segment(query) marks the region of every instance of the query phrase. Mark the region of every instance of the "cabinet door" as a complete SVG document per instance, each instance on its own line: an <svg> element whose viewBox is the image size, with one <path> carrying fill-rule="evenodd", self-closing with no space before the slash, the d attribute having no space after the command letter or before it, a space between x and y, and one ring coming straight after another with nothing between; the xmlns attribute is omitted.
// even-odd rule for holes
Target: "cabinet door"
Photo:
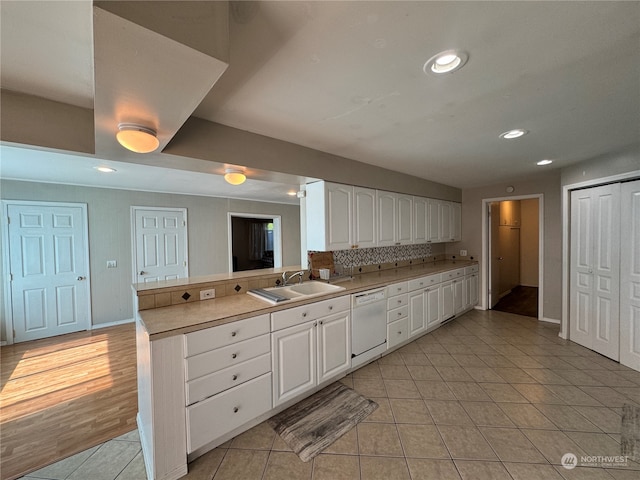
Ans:
<svg viewBox="0 0 640 480"><path fill-rule="evenodd" d="M396 244L401 244L403 245L413 243L413 197L406 195L397 195L397 233Z"/></svg>
<svg viewBox="0 0 640 480"><path fill-rule="evenodd" d="M426 243L428 240L428 199L421 197L413 197L413 213L414 220L413 243L418 244Z"/></svg>
<svg viewBox="0 0 640 480"><path fill-rule="evenodd" d="M316 347L316 340L317 322L314 321L281 330L272 334L273 394L273 404L276 406L303 393L317 384Z"/></svg>
<svg viewBox="0 0 640 480"><path fill-rule="evenodd" d="M453 281L449 281L442 284L440 290L440 295L441 319L446 320L454 316L455 311L454 308L454 292Z"/></svg>
<svg viewBox="0 0 640 480"><path fill-rule="evenodd" d="M463 279L453 280L454 300L454 312L457 314L462 312L465 308L465 300L464 302L465 294L465 283Z"/></svg>
<svg viewBox="0 0 640 480"><path fill-rule="evenodd" d="M341 312L318 320L318 384L319 384L348 370L351 366L351 349L349 312Z"/></svg>
<svg viewBox="0 0 640 480"><path fill-rule="evenodd" d="M440 322L441 318L440 313L440 287L439 286L426 289L424 293L425 315L426 324L427 328L432 326Z"/></svg>
<svg viewBox="0 0 640 480"><path fill-rule="evenodd" d="M440 212L440 241L447 242L452 240L451 229L451 202L442 201L439 206Z"/></svg>
<svg viewBox="0 0 640 480"><path fill-rule="evenodd" d="M377 246L376 237L377 216L376 213L376 190L358 187L354 187L353 192L354 213L353 211L354 220L353 243L358 248L368 248Z"/></svg>
<svg viewBox="0 0 640 480"><path fill-rule="evenodd" d="M326 191L327 237L327 250L338 250L351 248L353 243L352 234L353 189L353 186L326 183ZM313 219L307 220L313 222Z"/></svg>
<svg viewBox="0 0 640 480"><path fill-rule="evenodd" d="M461 241L461 204L453 202L451 205L451 233L452 241Z"/></svg>
<svg viewBox="0 0 640 480"><path fill-rule="evenodd" d="M435 243L437 242L441 242L441 222L440 220L441 216L440 201L433 199L428 199L428 241Z"/></svg>
<svg viewBox="0 0 640 480"><path fill-rule="evenodd" d="M419 291L411 292L409 295L409 329L408 336L411 337L424 331L426 327L424 298L423 291Z"/></svg>
<svg viewBox="0 0 640 480"><path fill-rule="evenodd" d="M377 191L378 219L378 246L390 246L395 245L396 241L397 223L397 207L396 209L397 195L394 193L381 191Z"/></svg>
<svg viewBox="0 0 640 480"><path fill-rule="evenodd" d="M470 281L468 289L469 301L469 306L473 307L478 304L479 296L478 290L479 286L479 280L478 274L472 274L470 277Z"/></svg>

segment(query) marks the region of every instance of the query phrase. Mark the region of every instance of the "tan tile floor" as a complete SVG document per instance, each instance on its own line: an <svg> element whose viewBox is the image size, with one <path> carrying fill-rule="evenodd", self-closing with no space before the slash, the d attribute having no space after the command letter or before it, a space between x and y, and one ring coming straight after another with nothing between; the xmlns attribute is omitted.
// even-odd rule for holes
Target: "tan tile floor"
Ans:
<svg viewBox="0 0 640 480"><path fill-rule="evenodd" d="M559 327L508 313L474 311L355 372L340 381L378 402L379 409L309 463L302 462L264 422L191 463L187 480L355 480L427 480L476 480L609 479L640 480L640 464L633 462L614 468L597 462L581 466L579 457L620 455L621 408L624 403L640 405L640 374L557 336ZM138 436L135 431L33 473L24 479L71 480L146 480ZM568 452L578 455L578 466L570 471L561 466L561 457Z"/></svg>

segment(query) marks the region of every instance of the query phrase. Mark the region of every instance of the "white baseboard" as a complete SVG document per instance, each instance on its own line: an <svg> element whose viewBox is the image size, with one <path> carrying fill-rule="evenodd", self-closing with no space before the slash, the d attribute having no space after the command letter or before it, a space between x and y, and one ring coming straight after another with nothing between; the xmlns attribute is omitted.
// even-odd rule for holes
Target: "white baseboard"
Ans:
<svg viewBox="0 0 640 480"><path fill-rule="evenodd" d="M554 319L543 317L544 318L539 319L539 321L548 322L548 323L557 324L559 325L561 323L560 320L556 319Z"/></svg>
<svg viewBox="0 0 640 480"><path fill-rule="evenodd" d="M0 347L6 346L7 344L7 342L5 341L0 341Z"/></svg>
<svg viewBox="0 0 640 480"><path fill-rule="evenodd" d="M134 317L129 319L125 319L117 321L104 323L96 324L91 326L90 330L92 330L110 327L136 322L135 321Z"/></svg>
<svg viewBox="0 0 640 480"><path fill-rule="evenodd" d="M520 284L520 286L535 288L539 288L539 286L538 285L534 285Z"/></svg>

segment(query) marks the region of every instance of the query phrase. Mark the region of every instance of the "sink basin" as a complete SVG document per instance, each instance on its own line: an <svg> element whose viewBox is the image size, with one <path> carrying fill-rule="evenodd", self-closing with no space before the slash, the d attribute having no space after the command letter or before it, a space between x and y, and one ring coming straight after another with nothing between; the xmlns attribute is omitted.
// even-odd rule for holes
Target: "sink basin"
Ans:
<svg viewBox="0 0 640 480"><path fill-rule="evenodd" d="M312 297L319 296L343 290L345 290L345 287L330 284L322 282L310 281L301 284L297 284L283 287L273 287L249 291L248 294L274 305L283 302L291 300L302 300Z"/></svg>

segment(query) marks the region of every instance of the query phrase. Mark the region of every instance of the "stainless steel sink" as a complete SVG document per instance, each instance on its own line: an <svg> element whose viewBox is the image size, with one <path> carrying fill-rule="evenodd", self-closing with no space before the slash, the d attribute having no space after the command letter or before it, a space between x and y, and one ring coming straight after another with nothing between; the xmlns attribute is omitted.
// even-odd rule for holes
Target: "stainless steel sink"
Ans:
<svg viewBox="0 0 640 480"><path fill-rule="evenodd" d="M335 285L322 282L312 281L304 283L281 287L273 287L262 289L248 290L248 294L274 305L286 301L302 300L308 298L314 297L345 290L345 287Z"/></svg>

